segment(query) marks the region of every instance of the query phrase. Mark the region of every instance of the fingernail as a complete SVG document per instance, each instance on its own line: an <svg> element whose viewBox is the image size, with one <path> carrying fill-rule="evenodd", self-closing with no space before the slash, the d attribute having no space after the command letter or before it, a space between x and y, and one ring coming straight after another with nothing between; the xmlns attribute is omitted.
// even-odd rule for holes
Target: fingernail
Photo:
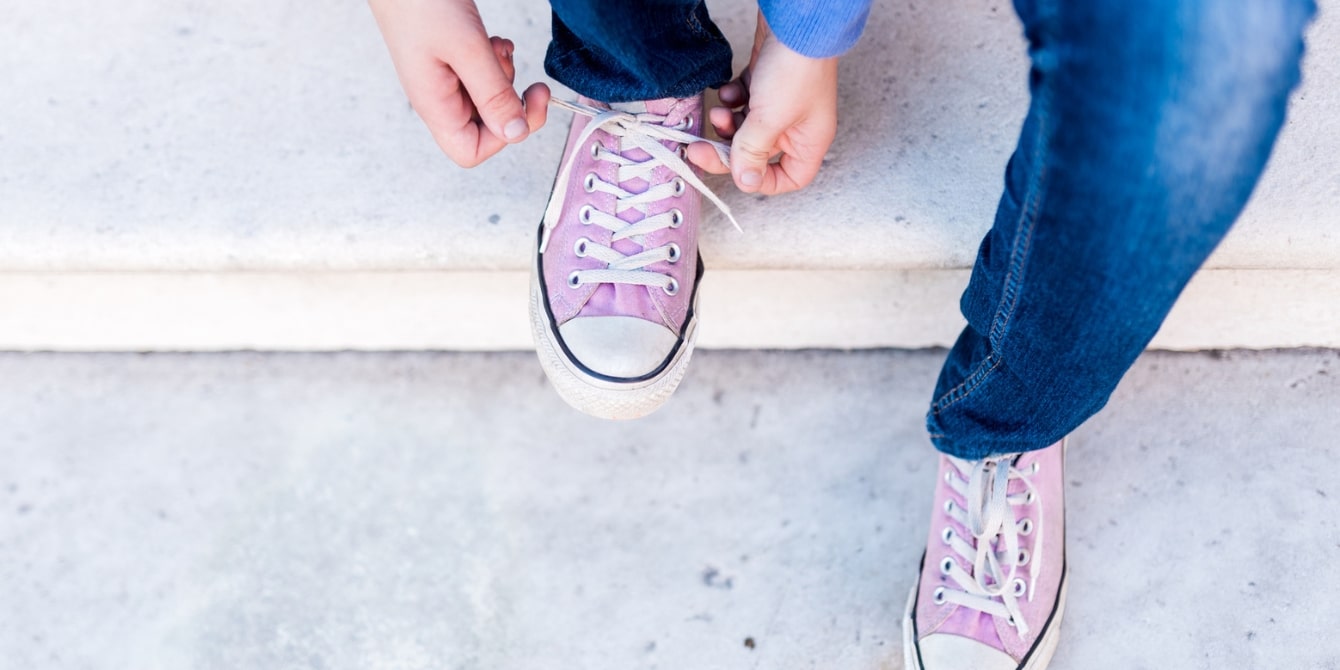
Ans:
<svg viewBox="0 0 1340 670"><path fill-rule="evenodd" d="M504 138L510 141L519 139L526 134L528 127L526 121L521 118L517 118L508 122L504 128Z"/></svg>
<svg viewBox="0 0 1340 670"><path fill-rule="evenodd" d="M751 188L760 186L762 182L762 175L760 172L752 171L747 171L742 173L740 178L743 185Z"/></svg>

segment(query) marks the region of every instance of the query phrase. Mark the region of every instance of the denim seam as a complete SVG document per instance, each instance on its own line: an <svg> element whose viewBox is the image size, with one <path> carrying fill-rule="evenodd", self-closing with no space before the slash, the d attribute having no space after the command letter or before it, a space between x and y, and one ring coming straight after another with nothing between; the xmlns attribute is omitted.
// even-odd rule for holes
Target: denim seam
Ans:
<svg viewBox="0 0 1340 670"><path fill-rule="evenodd" d="M989 375L999 367L1001 360L997 352L1000 340L1007 334L1012 317L1018 305L1020 288L1036 225L1039 208L1048 175L1045 151L1049 126L1050 98L1050 87L1042 85L1034 96L1037 109L1038 128L1032 152L1035 175L1028 188L1012 247L1010 263L1002 293L987 338L991 351L962 382L936 400L932 405L931 412L936 415L968 397L979 388Z"/></svg>
<svg viewBox="0 0 1340 670"><path fill-rule="evenodd" d="M932 406L932 413L937 414L968 397L981 386L987 377L999 367L1001 360L997 352L1000 341L1008 331L1009 322L1018 304L1020 284L1031 244L1041 197L1040 191L1046 186L1046 166L1039 160L1037 174L1030 186L1011 252L1011 261L1001 299L998 304L988 336L988 342L992 350L961 383L941 396ZM1038 139L1034 149L1035 160L1041 158L1046 114L1045 93L1039 101Z"/></svg>
<svg viewBox="0 0 1340 670"><path fill-rule="evenodd" d="M987 339L993 350L999 349L1001 342L1008 332L1020 299L1023 277L1026 271L1041 202L1049 175L1044 153L1047 133L1049 129L1050 95L1045 85L1038 91L1038 128L1032 153L1035 175L1029 187L1011 251L1010 263L1002 293Z"/></svg>
<svg viewBox="0 0 1340 670"><path fill-rule="evenodd" d="M972 394L980 385L985 378L998 367L1001 361L994 351L979 363L975 370L959 384L941 396L932 407L932 413L936 414Z"/></svg>
<svg viewBox="0 0 1340 670"><path fill-rule="evenodd" d="M710 36L708 32L704 27L702 23L697 17L698 9L704 4L700 2L688 10L687 17L685 22L690 31L695 35L702 37Z"/></svg>

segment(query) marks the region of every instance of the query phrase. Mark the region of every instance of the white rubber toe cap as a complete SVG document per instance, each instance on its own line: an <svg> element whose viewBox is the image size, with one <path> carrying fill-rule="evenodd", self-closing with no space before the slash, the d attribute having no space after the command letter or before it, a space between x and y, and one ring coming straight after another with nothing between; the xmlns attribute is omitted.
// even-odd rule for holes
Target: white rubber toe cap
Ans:
<svg viewBox="0 0 1340 670"><path fill-rule="evenodd" d="M919 644L923 670L1016 670L1019 664L1006 653L966 637L947 634L932 634L922 639Z"/></svg>
<svg viewBox="0 0 1340 670"><path fill-rule="evenodd" d="M678 339L676 335L665 326L635 317L617 316L577 317L559 326L559 335L573 356L584 366L594 372L611 377L632 378L644 376L656 370L671 353Z"/></svg>

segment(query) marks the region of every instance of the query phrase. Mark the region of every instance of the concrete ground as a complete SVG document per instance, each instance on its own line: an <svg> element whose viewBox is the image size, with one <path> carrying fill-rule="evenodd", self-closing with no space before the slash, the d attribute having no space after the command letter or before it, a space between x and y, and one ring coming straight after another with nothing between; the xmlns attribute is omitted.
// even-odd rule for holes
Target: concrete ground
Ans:
<svg viewBox="0 0 1340 670"><path fill-rule="evenodd" d="M436 354L0 355L0 668L128 668L522 669L901 668L899 620L924 537L934 460L920 418L942 352L706 352L669 406L644 422L602 423L571 412L552 394L530 354ZM1334 463L1340 456L1340 351L1145 355L1101 414L1079 431L1069 460L1071 598L1055 668L1338 668L1340 491Z"/></svg>

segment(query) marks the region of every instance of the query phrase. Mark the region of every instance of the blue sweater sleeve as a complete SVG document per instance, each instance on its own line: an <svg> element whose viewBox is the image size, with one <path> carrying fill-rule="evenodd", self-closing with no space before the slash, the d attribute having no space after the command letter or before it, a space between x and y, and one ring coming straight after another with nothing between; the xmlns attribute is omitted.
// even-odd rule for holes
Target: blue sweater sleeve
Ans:
<svg viewBox="0 0 1340 670"><path fill-rule="evenodd" d="M857 42L865 25L872 0L759 0L759 6L776 37L789 48L803 55L816 58L823 58L841 55Z"/></svg>

